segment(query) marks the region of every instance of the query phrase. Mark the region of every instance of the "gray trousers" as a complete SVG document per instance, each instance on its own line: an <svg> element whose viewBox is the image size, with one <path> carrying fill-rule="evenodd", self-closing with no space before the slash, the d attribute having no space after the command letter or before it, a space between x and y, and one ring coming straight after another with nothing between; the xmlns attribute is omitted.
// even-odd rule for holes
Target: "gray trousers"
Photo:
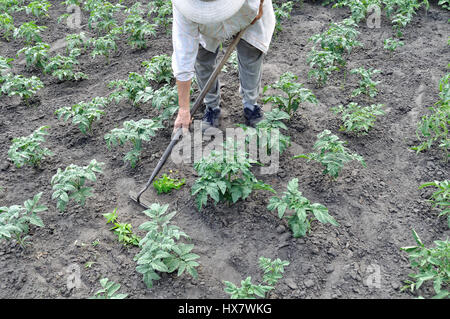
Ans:
<svg viewBox="0 0 450 319"><path fill-rule="evenodd" d="M264 55L263 52L253 46L246 41L241 39L236 47L238 60L240 87L239 91L243 99L243 104L253 107L257 102L259 95L261 82L262 68L262 64ZM217 57L220 46L214 53L206 50L200 44L195 66L196 76L198 84L201 90L205 86L217 63ZM207 94L204 100L206 107L213 109L220 106L220 86L218 77L215 82Z"/></svg>

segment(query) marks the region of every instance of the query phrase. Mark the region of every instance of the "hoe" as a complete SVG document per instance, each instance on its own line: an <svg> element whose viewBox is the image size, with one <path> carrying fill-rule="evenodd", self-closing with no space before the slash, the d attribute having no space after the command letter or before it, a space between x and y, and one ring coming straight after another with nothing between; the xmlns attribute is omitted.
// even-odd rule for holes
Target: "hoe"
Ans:
<svg viewBox="0 0 450 319"><path fill-rule="evenodd" d="M138 193L132 192L131 190L129 194L132 200L136 201L140 205L146 208L149 208L151 204L141 199L141 195L147 190L165 163L167 159L170 155L174 147L178 142L182 136L182 127L178 128L165 151L157 164L157 165L148 181L142 190ZM244 33L248 27L242 29L229 46L225 54L220 62L211 75L205 86L197 98L190 112L191 118L195 113L202 103L204 98L216 79L218 75L229 58Z"/></svg>

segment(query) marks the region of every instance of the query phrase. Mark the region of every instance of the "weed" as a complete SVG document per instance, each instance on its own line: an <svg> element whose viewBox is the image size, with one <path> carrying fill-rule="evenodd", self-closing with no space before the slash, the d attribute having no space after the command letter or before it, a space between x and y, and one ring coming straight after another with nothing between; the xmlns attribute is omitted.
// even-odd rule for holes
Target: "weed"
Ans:
<svg viewBox="0 0 450 319"><path fill-rule="evenodd" d="M153 183L154 188L156 189L158 194L166 193L170 193L173 189L178 189L183 185L185 184L185 180L184 177L181 181L177 179L170 178L167 174L163 174L159 179L155 179Z"/></svg>
<svg viewBox="0 0 450 319"><path fill-rule="evenodd" d="M113 230L115 235L117 235L119 242L126 246L130 245L139 246L140 238L133 233L131 224L115 222L117 221L117 209L116 207L112 213L104 214L103 215L107 220L107 224L111 223L115 225L109 230Z"/></svg>

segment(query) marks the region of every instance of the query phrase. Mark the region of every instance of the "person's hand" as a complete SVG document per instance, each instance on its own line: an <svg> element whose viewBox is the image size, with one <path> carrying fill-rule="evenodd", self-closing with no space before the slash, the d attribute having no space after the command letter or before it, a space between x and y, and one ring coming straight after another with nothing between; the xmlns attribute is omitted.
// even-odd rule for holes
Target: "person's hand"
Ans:
<svg viewBox="0 0 450 319"><path fill-rule="evenodd" d="M252 22L251 24L253 25L254 23L262 17L263 13L263 6L264 0L260 0L260 3L258 15L256 17Z"/></svg>
<svg viewBox="0 0 450 319"><path fill-rule="evenodd" d="M188 131L192 120L190 114L190 110L188 109L183 108L179 108L178 114L174 124L174 131L178 129L180 127L182 127L184 132Z"/></svg>

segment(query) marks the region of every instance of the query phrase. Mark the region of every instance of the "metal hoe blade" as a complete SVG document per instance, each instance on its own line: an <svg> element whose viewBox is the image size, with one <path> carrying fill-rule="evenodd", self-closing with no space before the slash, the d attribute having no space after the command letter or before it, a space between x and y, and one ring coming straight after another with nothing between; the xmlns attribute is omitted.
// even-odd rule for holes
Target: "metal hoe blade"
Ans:
<svg viewBox="0 0 450 319"><path fill-rule="evenodd" d="M145 201L141 201L141 196L149 187L165 163L167 159L170 155L174 147L178 142L182 136L182 127L178 128L165 151L160 159L151 176L142 190L138 193L132 192L131 190L129 194L132 200L136 201L140 205L148 209L151 204ZM223 67L228 60L236 46L240 40L245 31L247 30L248 26L240 31L229 46L223 58L214 71L211 75L208 81L203 89L200 93L191 109L191 117L193 116L202 103L204 98L209 91L217 77L221 71Z"/></svg>

